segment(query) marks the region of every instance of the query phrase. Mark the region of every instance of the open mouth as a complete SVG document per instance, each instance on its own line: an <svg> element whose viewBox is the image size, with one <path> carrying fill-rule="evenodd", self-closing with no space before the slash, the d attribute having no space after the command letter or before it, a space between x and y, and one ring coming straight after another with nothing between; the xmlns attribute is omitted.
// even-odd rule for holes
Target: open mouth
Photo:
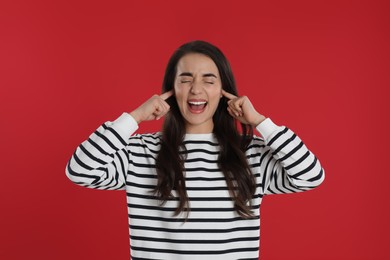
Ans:
<svg viewBox="0 0 390 260"><path fill-rule="evenodd" d="M205 101L190 101L188 102L189 108L189 110L193 113L199 113L203 112L206 106L207 106L207 102Z"/></svg>

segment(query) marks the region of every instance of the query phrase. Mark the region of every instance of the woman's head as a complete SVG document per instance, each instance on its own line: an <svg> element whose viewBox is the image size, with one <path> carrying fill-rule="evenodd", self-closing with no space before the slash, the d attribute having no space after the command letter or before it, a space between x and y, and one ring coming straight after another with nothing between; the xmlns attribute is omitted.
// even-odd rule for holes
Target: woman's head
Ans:
<svg viewBox="0 0 390 260"><path fill-rule="evenodd" d="M212 132L214 123L213 119L214 115L222 115L229 116L226 111L226 99L222 98L221 89L233 94L237 94L234 78L228 61L222 52L216 47L209 43L202 41L193 41L180 46L171 57L168 63L165 74L163 84L163 92L174 89L176 100L173 98L167 102L171 104L172 115L177 117L182 116L187 133L199 133Z"/></svg>
<svg viewBox="0 0 390 260"><path fill-rule="evenodd" d="M237 94L236 87L232 71L229 63L227 59L223 53L215 46L207 42L203 41L192 41L182 45L174 52L169 61L166 69L163 84L163 92L169 91L173 88L173 84L176 76L176 71L177 65L180 59L187 54L191 53L195 53L202 54L211 58L217 67L220 74L223 88L226 91L233 94Z"/></svg>

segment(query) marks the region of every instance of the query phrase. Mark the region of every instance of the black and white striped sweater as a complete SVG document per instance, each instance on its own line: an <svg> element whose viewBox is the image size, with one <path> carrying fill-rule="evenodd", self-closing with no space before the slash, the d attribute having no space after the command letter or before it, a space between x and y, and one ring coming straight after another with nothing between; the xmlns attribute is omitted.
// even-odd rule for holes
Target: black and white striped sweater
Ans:
<svg viewBox="0 0 390 260"><path fill-rule="evenodd" d="M160 201L154 197L152 191L156 184L155 160L160 144L160 133L148 134L134 134L138 127L136 122L128 113L123 113L118 119L112 122L108 121L101 126L85 141L79 145L66 166L66 174L74 183L90 188L110 190L126 189L130 235L131 255L132 260L143 259L191 260L206 259L259 259L260 221L260 205L264 195L297 192L311 189L319 185L324 179L324 171L317 159L291 130L285 127L276 125L268 118L255 128L260 132L262 137L255 137L245 153L257 183L256 193L252 201L255 218L246 220L241 218L234 209L224 177L217 165L219 146L213 134L185 134L185 145L188 153L185 163L185 175L187 191L190 202L190 213L185 223L185 213L173 218L173 213L177 206L177 200L173 199L161 206Z"/></svg>

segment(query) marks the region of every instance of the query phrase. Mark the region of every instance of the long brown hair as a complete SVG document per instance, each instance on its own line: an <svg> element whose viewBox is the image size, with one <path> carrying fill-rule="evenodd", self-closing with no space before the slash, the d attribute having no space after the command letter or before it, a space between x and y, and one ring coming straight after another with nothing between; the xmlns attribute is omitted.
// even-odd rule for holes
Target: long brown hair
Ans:
<svg viewBox="0 0 390 260"><path fill-rule="evenodd" d="M213 132L216 137L220 147L218 162L219 166L225 177L226 182L236 210L243 218L248 218L252 216L250 202L255 192L256 187L256 183L247 161L245 154L245 150L252 139L253 133L253 127L241 124L241 134L238 128L238 124L234 118L227 113L227 99L223 97L220 101L217 109L213 117L214 127ZM170 106L170 110L165 118L162 131L161 148L156 159L157 179L158 177L157 185L154 191L157 197L164 203L168 200L173 198L172 189L177 191L179 202L174 215L179 215L182 211L187 211L187 217L189 210L189 200L186 189L186 184L184 174L184 170L185 153L178 153L185 150L183 142L185 134L185 123L183 117L180 112L176 100L173 96L167 100ZM218 68L221 79L223 89L228 92L237 95L237 91L235 82L231 68L228 61L222 52L215 46L209 43L202 41L192 41L181 46L174 52L169 61L165 73L162 89L163 93L173 89L176 75L176 70L179 60L185 55L189 53L198 53L203 54L212 59Z"/></svg>

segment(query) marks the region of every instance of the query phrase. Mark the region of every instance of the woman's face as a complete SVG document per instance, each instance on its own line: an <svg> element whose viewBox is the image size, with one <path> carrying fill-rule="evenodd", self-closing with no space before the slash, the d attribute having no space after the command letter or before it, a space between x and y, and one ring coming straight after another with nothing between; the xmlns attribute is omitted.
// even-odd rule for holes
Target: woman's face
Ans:
<svg viewBox="0 0 390 260"><path fill-rule="evenodd" d="M222 85L218 69L212 59L205 55L197 53L190 53L182 57L177 64L177 72L174 85L175 96L181 113L185 120L186 128L186 133L212 133L214 125L212 118L218 106L222 93Z"/></svg>

